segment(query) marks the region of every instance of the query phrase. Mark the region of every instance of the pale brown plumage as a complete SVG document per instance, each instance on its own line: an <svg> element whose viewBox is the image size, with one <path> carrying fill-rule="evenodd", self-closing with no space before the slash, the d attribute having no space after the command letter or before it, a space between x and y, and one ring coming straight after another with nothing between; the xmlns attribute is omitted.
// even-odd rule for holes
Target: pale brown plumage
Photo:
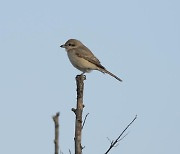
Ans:
<svg viewBox="0 0 180 154"><path fill-rule="evenodd" d="M88 48L79 41L75 39L69 39L65 44L60 46L61 47L66 49L68 56L73 66L75 67L84 73L89 72L93 70L98 70L104 73L106 73L110 75L120 81L123 81L118 77L114 75L114 74L110 72L103 66L102 66L100 62Z"/></svg>

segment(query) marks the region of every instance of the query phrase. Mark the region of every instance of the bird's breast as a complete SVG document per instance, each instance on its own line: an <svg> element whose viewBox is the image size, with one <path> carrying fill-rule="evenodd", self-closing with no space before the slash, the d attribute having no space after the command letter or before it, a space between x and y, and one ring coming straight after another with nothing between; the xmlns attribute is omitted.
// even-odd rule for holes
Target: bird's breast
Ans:
<svg viewBox="0 0 180 154"><path fill-rule="evenodd" d="M76 55L75 52L76 51L69 51L71 52L67 52L68 56L69 59L73 66L83 72L90 72L92 70L96 70L97 68L98 67L85 59Z"/></svg>

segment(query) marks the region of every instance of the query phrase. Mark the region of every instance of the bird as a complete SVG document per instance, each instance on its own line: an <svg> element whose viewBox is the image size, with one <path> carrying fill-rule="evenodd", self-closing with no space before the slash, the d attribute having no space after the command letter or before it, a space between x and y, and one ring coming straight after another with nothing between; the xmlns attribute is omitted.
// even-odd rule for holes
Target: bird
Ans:
<svg viewBox="0 0 180 154"><path fill-rule="evenodd" d="M122 79L121 79L112 73L108 71L94 55L91 51L90 49L89 49L82 43L78 40L76 39L70 39L64 44L59 46L62 48L66 48L65 49L67 52L68 57L72 65L76 68L82 72L82 74L80 75L91 72L93 70L97 70L103 73L106 73L110 75L119 81L123 82L122 81Z"/></svg>

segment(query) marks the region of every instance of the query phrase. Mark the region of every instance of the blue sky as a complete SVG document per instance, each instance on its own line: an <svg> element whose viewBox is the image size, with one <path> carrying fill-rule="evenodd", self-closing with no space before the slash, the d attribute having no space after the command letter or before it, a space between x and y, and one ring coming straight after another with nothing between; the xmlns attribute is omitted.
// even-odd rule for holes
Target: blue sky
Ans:
<svg viewBox="0 0 180 154"><path fill-rule="evenodd" d="M0 119L1 125L0 130L0 153L10 154L11 153L25 154L40 153L48 154L54 152L54 125L51 117L58 111L61 113L60 118L60 143L61 149L64 153L68 153L68 149L74 150L74 115L71 108L76 106L76 91L75 76L81 72L71 66L65 51L58 47L72 37L81 40L98 57L101 62L107 69L123 79L122 83L107 75L94 71L86 76L84 98L85 109L83 114L90 113L83 131L83 146L85 146L84 153L88 154L97 153L103 153L107 150L110 143L106 138L115 139L133 118L137 114L138 118L134 124L130 127L128 136L120 142L118 147L114 148L110 153L115 154L123 153L154 154L160 154L179 153L180 149L180 144L179 140L180 136L180 104L180 42L180 12L179 8L180 4L179 0L153 0L149 1L137 0L120 1L116 0L108 1L96 0L86 1L58 1L36 0L26 1L19 0L15 1L0 1L0 17L1 21L0 28Z"/></svg>

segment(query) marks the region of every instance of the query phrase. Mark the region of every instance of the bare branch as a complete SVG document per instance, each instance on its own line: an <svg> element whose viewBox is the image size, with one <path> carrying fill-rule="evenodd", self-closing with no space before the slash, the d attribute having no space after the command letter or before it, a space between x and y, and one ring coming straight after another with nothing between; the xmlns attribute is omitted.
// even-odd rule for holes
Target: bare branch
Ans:
<svg viewBox="0 0 180 154"><path fill-rule="evenodd" d="M55 147L55 154L58 154L59 150L59 115L60 115L58 111L55 116L54 114L53 118L52 116L55 126L55 137L54 141Z"/></svg>
<svg viewBox="0 0 180 154"><path fill-rule="evenodd" d="M123 140L129 133L126 134L119 139L119 141Z"/></svg>
<svg viewBox="0 0 180 154"><path fill-rule="evenodd" d="M90 114L88 112L85 117L82 125L82 130L84 126L88 115Z"/></svg>
<svg viewBox="0 0 180 154"><path fill-rule="evenodd" d="M116 147L118 142L124 138L127 134L126 135L122 137L122 136L125 132L130 126L137 118L137 114L135 117L127 126L117 138L115 141L111 141L111 143L109 149L104 153L107 154L108 154L110 150L114 147Z"/></svg>
<svg viewBox="0 0 180 154"><path fill-rule="evenodd" d="M82 115L84 106L83 103L83 96L84 84L84 80L87 78L83 75L78 75L76 76L77 92L77 104L76 109L72 109L72 110L75 114L76 118L75 127L75 138L74 136L75 144L75 154L82 154L82 150L83 148L81 144L82 130Z"/></svg>

